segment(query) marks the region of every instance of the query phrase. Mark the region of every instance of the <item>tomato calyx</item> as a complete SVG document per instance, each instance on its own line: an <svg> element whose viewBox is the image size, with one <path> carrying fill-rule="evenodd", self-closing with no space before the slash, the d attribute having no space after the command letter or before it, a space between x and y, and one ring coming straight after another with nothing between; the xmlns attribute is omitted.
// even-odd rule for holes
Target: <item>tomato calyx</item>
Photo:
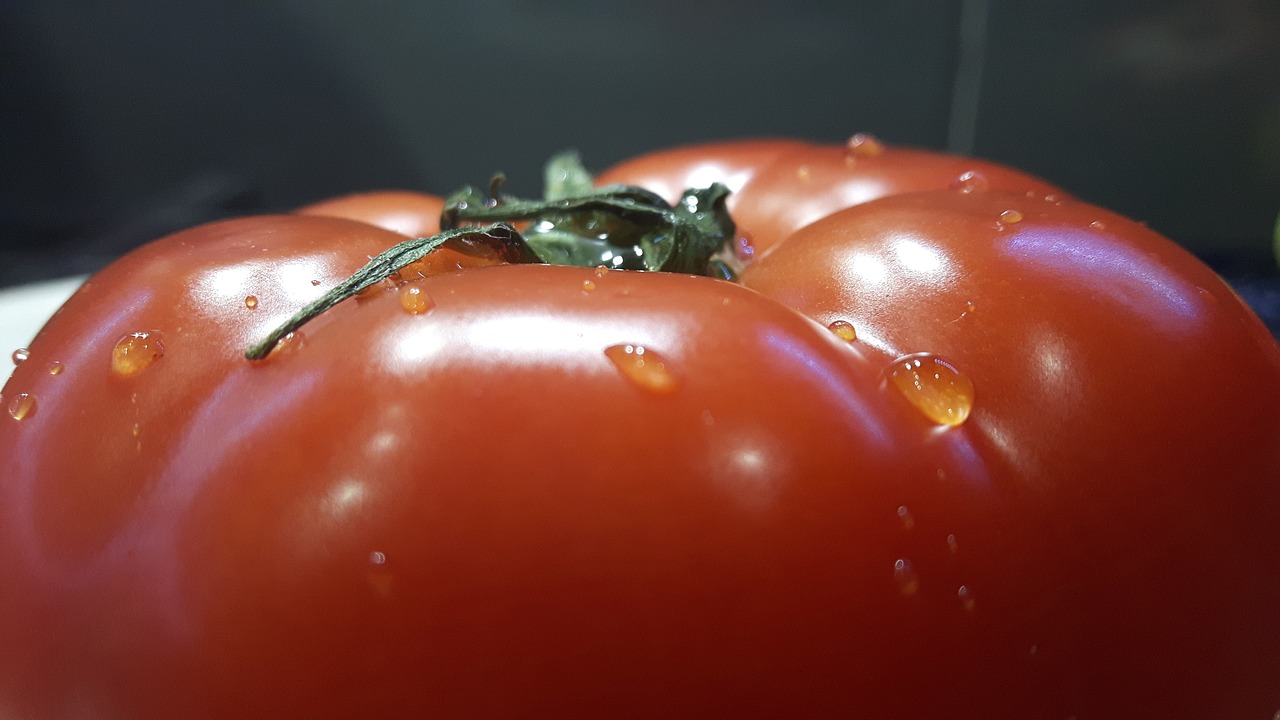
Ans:
<svg viewBox="0 0 1280 720"><path fill-rule="evenodd" d="M719 255L736 229L725 205L729 189L718 182L706 188L688 188L674 206L658 195L643 188L614 184L597 188L575 153L568 152L552 157L545 169L545 191L542 200L526 200L502 194L503 175L495 175L487 192L469 185L447 197L441 220L442 229L454 228L465 222L524 221L531 223L521 234L532 251L546 264L699 274L731 279L734 275Z"/></svg>
<svg viewBox="0 0 1280 720"><path fill-rule="evenodd" d="M244 353L247 360L263 360L282 339L322 313L447 244L461 250L479 245L497 252L501 262L531 263L706 275L735 282L738 269L730 245L736 229L724 203L730 191L722 184L686 189L675 206L644 188L622 185L596 187L575 153L567 152L553 157L544 170L545 188L542 200L526 200L501 193L505 175L495 174L486 192L469 185L448 196L440 219L441 234L404 241L370 259L364 267L289 318ZM521 233L510 222L529 223Z"/></svg>

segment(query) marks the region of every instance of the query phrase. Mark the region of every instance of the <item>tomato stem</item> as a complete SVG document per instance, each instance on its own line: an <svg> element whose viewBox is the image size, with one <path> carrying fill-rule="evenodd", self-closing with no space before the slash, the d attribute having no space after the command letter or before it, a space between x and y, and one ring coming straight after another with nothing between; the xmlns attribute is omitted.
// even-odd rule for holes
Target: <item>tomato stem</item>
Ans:
<svg viewBox="0 0 1280 720"><path fill-rule="evenodd" d="M504 261L697 274L735 281L729 246L736 228L726 209L727 187L717 182L706 188L686 190L674 206L653 192L638 187L614 185L598 188L575 154L565 152L552 158L546 168L544 197L540 200L525 200L502 194L505 175L495 174L485 192L470 185L448 196L442 214L440 235L404 241L375 257L359 271L305 307L245 352L248 359L256 361L267 356L280 340L335 305L450 242L479 242L499 249ZM529 222L522 233L506 222ZM477 222L494 223L483 226L465 225Z"/></svg>
<svg viewBox="0 0 1280 720"><path fill-rule="evenodd" d="M324 312L368 287L387 278L397 270L424 257L448 242L476 243L497 248L508 262L538 262L537 258L530 252L519 234L509 225L498 223L482 227L470 227L451 229L431 237L406 240L373 257L366 265L323 295L300 310L270 333L267 337L247 350L245 356L250 360L259 360L266 357L282 339Z"/></svg>

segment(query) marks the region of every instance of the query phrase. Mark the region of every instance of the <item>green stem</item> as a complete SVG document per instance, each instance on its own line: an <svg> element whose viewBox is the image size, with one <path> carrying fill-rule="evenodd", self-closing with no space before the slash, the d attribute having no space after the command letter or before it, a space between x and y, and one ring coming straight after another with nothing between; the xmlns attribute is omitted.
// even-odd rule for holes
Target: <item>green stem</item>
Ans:
<svg viewBox="0 0 1280 720"><path fill-rule="evenodd" d="M733 280L735 275L728 246L736 229L724 203L730 191L719 183L703 189L688 189L674 207L653 192L637 187L617 185L596 188L574 153L563 153L549 163L545 173L547 187L543 200L526 200L500 195L505 176L495 175L486 193L468 186L448 197L441 218L441 233L433 237L407 240L378 255L360 270L286 321L245 353L250 360L263 359L285 337L325 311L451 241L464 244L479 242L498 251L505 262L546 263L589 267L605 264L612 268L687 273ZM481 227L460 225L465 222L534 221L523 234L501 222Z"/></svg>
<svg viewBox="0 0 1280 720"><path fill-rule="evenodd" d="M500 247L510 260L536 262L518 233L510 225L495 224L484 227L468 227L449 230L428 238L415 238L399 243L373 258L362 268L317 299L303 308L246 351L245 356L250 360L264 359L283 338L334 306L386 278L403 267L424 257L449 241L480 239L482 244Z"/></svg>

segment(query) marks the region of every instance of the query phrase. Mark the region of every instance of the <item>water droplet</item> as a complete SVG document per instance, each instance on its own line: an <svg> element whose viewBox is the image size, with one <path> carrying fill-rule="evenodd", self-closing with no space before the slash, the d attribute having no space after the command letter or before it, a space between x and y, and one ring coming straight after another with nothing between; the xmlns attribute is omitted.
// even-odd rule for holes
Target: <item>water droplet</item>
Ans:
<svg viewBox="0 0 1280 720"><path fill-rule="evenodd" d="M1031 645L1029 650L1029 654L1034 655L1038 653L1038 645ZM1278 713L1276 718L1280 719L1280 713Z"/></svg>
<svg viewBox="0 0 1280 720"><path fill-rule="evenodd" d="M312 279L309 283L313 286L319 286L322 282L318 279Z"/></svg>
<svg viewBox="0 0 1280 720"><path fill-rule="evenodd" d="M288 333L278 341L274 348L272 348L268 355L269 358L283 356L294 353L302 348L305 343L305 333L300 330Z"/></svg>
<svg viewBox="0 0 1280 720"><path fill-rule="evenodd" d="M590 292L596 290L596 283L588 279L583 281L582 287L585 292Z"/></svg>
<svg viewBox="0 0 1280 720"><path fill-rule="evenodd" d="M856 330L852 323L842 320L836 320L828 325L828 329L839 337L847 342L854 342L857 338Z"/></svg>
<svg viewBox="0 0 1280 720"><path fill-rule="evenodd" d="M812 176L812 173L810 167L806 165L801 165L797 170L797 178L802 182L806 182L810 180Z"/></svg>
<svg viewBox="0 0 1280 720"><path fill-rule="evenodd" d="M974 398L974 388L971 380L947 361L931 353L920 353L900 358L890 365L886 373L889 383L929 419L941 425L958 426L967 419L972 409Z"/></svg>
<svg viewBox="0 0 1280 720"><path fill-rule="evenodd" d="M253 295L247 295L244 301L245 307L251 310L255 309L258 305L258 298Z"/></svg>
<svg viewBox="0 0 1280 720"><path fill-rule="evenodd" d="M55 360L49 364L48 369L49 374L55 376L61 374L65 368L63 363Z"/></svg>
<svg viewBox="0 0 1280 720"><path fill-rule="evenodd" d="M414 286L409 286L402 289L400 293L399 300L402 309L408 313L416 315L428 312L435 305L429 297L420 287Z"/></svg>
<svg viewBox="0 0 1280 720"><path fill-rule="evenodd" d="M1090 223L1089 227L1096 230L1103 230L1107 227L1104 222L1095 220Z"/></svg>
<svg viewBox="0 0 1280 720"><path fill-rule="evenodd" d="M140 423L134 422L131 427L131 433L134 438L139 437L141 433L141 427Z"/></svg>
<svg viewBox="0 0 1280 720"><path fill-rule="evenodd" d="M8 412L11 418L17 421L21 421L34 415L37 409L37 400L35 395L27 393L19 393L13 397L8 406Z"/></svg>
<svg viewBox="0 0 1280 720"><path fill-rule="evenodd" d="M674 391L677 385L676 378L663 358L656 353L638 345L625 344L608 347L604 352L610 361L630 380L645 389L657 393L669 393Z"/></svg>
<svg viewBox="0 0 1280 720"><path fill-rule="evenodd" d="M126 334L118 341L112 352L112 369L118 375L124 377L131 376L145 370L165 354L162 336L157 331L143 331Z"/></svg>
<svg viewBox="0 0 1280 720"><path fill-rule="evenodd" d="M610 271L607 267L603 265L595 267L595 275L600 278L603 278Z"/></svg>
<svg viewBox="0 0 1280 720"><path fill-rule="evenodd" d="M957 539L954 534L948 534L946 540L949 551L953 555L957 553L958 549Z"/></svg>
<svg viewBox="0 0 1280 720"><path fill-rule="evenodd" d="M743 263L748 262L754 258L755 250L751 234L743 232L739 235L734 242L733 249L735 257Z"/></svg>
<svg viewBox="0 0 1280 720"><path fill-rule="evenodd" d="M965 611L970 611L974 610L975 602L972 591L967 586L963 585L958 588L957 597Z"/></svg>
<svg viewBox="0 0 1280 720"><path fill-rule="evenodd" d="M963 173L951 181L950 188L966 194L987 192L989 190L990 184L986 176L979 172L971 170Z"/></svg>
<svg viewBox="0 0 1280 720"><path fill-rule="evenodd" d="M899 506L897 509L897 514L905 530L912 530L915 526L915 520L909 509L905 506Z"/></svg>
<svg viewBox="0 0 1280 720"><path fill-rule="evenodd" d="M386 562L386 556L383 552L377 551L372 551L369 555L369 563L375 565L384 565Z"/></svg>
<svg viewBox="0 0 1280 720"><path fill-rule="evenodd" d="M857 133L850 137L846 144L847 152L856 157L873 157L881 154L884 150L883 144L873 135L866 133Z"/></svg>
<svg viewBox="0 0 1280 720"><path fill-rule="evenodd" d="M912 563L906 559L897 559L894 564L894 578L902 594L908 596L915 594L919 589L919 579Z"/></svg>
<svg viewBox="0 0 1280 720"><path fill-rule="evenodd" d="M1023 216L1018 210L1005 210L1000 214L999 219L1002 223L1009 224L1015 224L1023 220Z"/></svg>
<svg viewBox="0 0 1280 720"><path fill-rule="evenodd" d="M1057 204L1061 204L1061 202L1056 194L1050 193L1044 195L1044 201L1053 203Z"/></svg>
<svg viewBox="0 0 1280 720"><path fill-rule="evenodd" d="M24 347L13 350L11 356L11 360L15 366L20 365L28 359L30 355L30 350Z"/></svg>

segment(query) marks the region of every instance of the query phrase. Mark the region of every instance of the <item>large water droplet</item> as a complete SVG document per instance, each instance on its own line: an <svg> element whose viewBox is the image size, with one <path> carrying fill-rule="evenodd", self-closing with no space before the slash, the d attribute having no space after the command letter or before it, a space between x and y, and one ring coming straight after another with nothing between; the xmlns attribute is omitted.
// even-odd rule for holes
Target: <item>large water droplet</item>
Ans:
<svg viewBox="0 0 1280 720"><path fill-rule="evenodd" d="M423 314L429 311L435 305L430 298L420 287L410 285L401 289L399 296L399 301L403 310L411 314Z"/></svg>
<svg viewBox="0 0 1280 720"><path fill-rule="evenodd" d="M157 331L144 331L127 334L118 341L112 352L112 369L116 374L124 377L131 376L145 370L164 355L164 345L162 336Z"/></svg>
<svg viewBox="0 0 1280 720"><path fill-rule="evenodd" d="M913 595L919 590L919 578L912 563L903 557L894 562L894 578L901 593L908 596Z"/></svg>
<svg viewBox="0 0 1280 720"><path fill-rule="evenodd" d="M972 409L974 400L974 386L969 378L948 361L929 353L920 353L897 359L886 372L889 383L929 419L941 425L956 426L962 424L968 417Z"/></svg>
<svg viewBox="0 0 1280 720"><path fill-rule="evenodd" d="M582 281L582 288L584 292L590 292L596 290L596 283L589 279Z"/></svg>
<svg viewBox="0 0 1280 720"><path fill-rule="evenodd" d="M8 406L8 413L13 420L21 421L34 415L37 409L37 400L35 394L23 393L19 393L13 397Z"/></svg>
<svg viewBox="0 0 1280 720"><path fill-rule="evenodd" d="M48 367L48 371L50 375L56 376L61 374L65 368L64 364L62 362L55 360L50 363Z"/></svg>
<svg viewBox="0 0 1280 720"><path fill-rule="evenodd" d="M999 219L1002 223L1009 224L1015 224L1023 220L1023 216L1019 211L1010 209L1004 211L1000 214Z"/></svg>
<svg viewBox="0 0 1280 720"><path fill-rule="evenodd" d="M842 320L836 320L828 325L828 329L843 340L850 342L856 341L857 338L856 329L852 323Z"/></svg>
<svg viewBox="0 0 1280 720"><path fill-rule="evenodd" d="M15 366L20 365L28 359L30 355L30 350L24 347L13 350L11 356L11 360Z"/></svg>
<svg viewBox="0 0 1280 720"><path fill-rule="evenodd" d="M258 298L253 295L247 295L244 301L245 307L251 310L256 309L259 303Z"/></svg>
<svg viewBox="0 0 1280 720"><path fill-rule="evenodd" d="M971 170L963 173L951 181L950 188L968 194L986 192L990 186L989 180L980 172Z"/></svg>
<svg viewBox="0 0 1280 720"><path fill-rule="evenodd" d="M873 157L881 154L884 150L883 144L873 135L866 133L857 133L850 137L846 144L847 152L856 157Z"/></svg>
<svg viewBox="0 0 1280 720"><path fill-rule="evenodd" d="M605 349L605 354L622 373L625 377L637 385L649 391L663 394L673 392L677 386L676 378L663 358L653 351L637 345L626 344L612 346Z"/></svg>

